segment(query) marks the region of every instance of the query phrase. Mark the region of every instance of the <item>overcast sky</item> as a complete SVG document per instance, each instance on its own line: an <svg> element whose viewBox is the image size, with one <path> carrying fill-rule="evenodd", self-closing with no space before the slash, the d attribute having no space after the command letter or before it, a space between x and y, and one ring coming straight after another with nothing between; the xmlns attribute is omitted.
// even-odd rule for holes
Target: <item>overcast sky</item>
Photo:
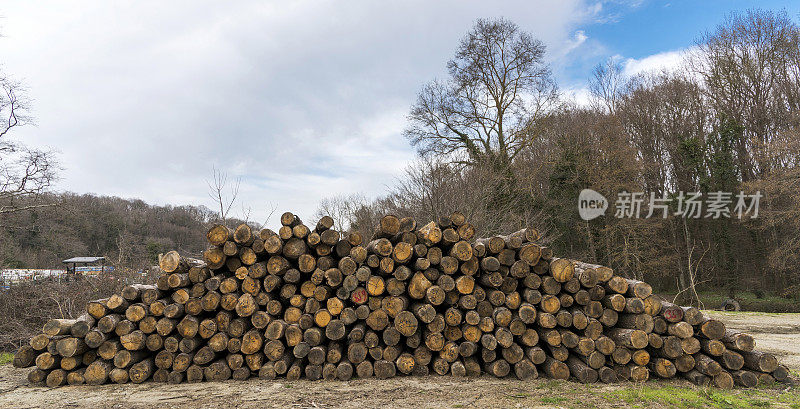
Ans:
<svg viewBox="0 0 800 409"><path fill-rule="evenodd" d="M252 209L252 218L262 220L272 205L280 212L291 209L309 221L322 197L360 192L373 198L386 190L414 158L414 151L400 135L410 106L422 84L445 74L445 63L477 17L508 17L548 45L547 58L562 88L581 98L591 67L612 55L623 59L629 72L671 65L702 31L714 27L728 11L751 7L757 2L739 1L674 2L638 1L438 1L282 1L271 2L171 1L54 2L3 1L0 5L0 70L26 84L37 124L17 129L12 135L32 146L56 149L63 168L57 190L137 198L156 204L187 204L212 206L206 183L214 166L242 180L240 200ZM786 7L796 16L798 7L776 1L757 3L771 9Z"/></svg>

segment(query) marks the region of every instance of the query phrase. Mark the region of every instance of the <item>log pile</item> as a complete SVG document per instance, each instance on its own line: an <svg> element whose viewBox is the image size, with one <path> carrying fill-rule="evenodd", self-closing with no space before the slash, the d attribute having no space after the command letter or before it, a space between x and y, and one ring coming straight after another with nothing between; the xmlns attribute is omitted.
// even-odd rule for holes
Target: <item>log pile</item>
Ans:
<svg viewBox="0 0 800 409"><path fill-rule="evenodd" d="M159 257L162 274L155 285L129 285L119 294L89 303L86 314L76 319L53 319L15 355L14 366L33 367L28 381L55 387L67 384L141 383L147 380L170 383L277 378L320 380L436 374L463 377L487 373L497 377L574 379L585 383L682 377L696 384L730 388L788 380L788 371L771 354L755 351L753 337L726 329L723 323L704 316L697 308L676 306L653 294L649 284L615 275L610 268L555 256L550 249L539 244L539 233L531 227L505 236L475 239L475 229L460 212L419 227L413 218L383 217L374 236L365 241L358 233L340 233L329 216L308 227L289 211L281 216L282 227L276 232L267 229L255 232L246 223L234 229L215 224L206 234L210 245L202 260L186 258L173 251Z"/></svg>

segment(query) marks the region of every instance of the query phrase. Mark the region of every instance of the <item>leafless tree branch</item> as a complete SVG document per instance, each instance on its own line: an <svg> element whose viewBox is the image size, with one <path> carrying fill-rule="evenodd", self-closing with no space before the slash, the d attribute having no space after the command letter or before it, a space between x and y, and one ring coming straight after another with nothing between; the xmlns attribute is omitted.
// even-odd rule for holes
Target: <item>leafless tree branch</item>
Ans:
<svg viewBox="0 0 800 409"><path fill-rule="evenodd" d="M212 180L205 180L209 188L209 197L215 202L219 209L218 218L224 223L229 215L230 211L237 200L241 181L241 178L237 178L233 183L228 186L228 177L227 173L212 166Z"/></svg>

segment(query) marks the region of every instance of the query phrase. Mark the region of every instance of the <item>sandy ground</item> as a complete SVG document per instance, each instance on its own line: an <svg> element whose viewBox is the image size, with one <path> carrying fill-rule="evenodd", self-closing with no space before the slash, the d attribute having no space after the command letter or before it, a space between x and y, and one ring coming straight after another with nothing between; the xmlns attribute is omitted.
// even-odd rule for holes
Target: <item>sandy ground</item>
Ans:
<svg viewBox="0 0 800 409"><path fill-rule="evenodd" d="M725 322L727 327L751 334L756 340L756 348L776 354L782 363L795 370L800 370L800 314L777 314L749 312L738 312L734 313L715 311L704 311L709 315Z"/></svg>
<svg viewBox="0 0 800 409"><path fill-rule="evenodd" d="M614 392L626 388L637 388L629 384L607 385L588 385L543 379L524 381L486 377L475 379L457 379L449 377L405 377L388 380L355 380L346 382L270 381L255 379L245 382L226 382L172 385L149 383L134 385L71 386L52 389L27 385L26 377L27 370L0 365L0 408L64 407L69 408L178 408L277 407L289 409L300 408L379 408L409 407L418 408L517 407L533 408L556 407L597 407L602 408L625 407L624 403L613 398ZM796 370L800 369L800 314L726 313L711 312L712 315L725 321L730 327L749 331L756 337L758 347L781 355L781 361ZM693 387L685 381L675 380L664 383L681 388Z"/></svg>
<svg viewBox="0 0 800 409"><path fill-rule="evenodd" d="M576 383L544 380L525 381L501 380L485 377L477 379L454 379L450 377L431 377L421 378L405 377L388 380L356 380L344 382L266 381L255 379L244 382L231 381L210 383L171 385L148 383L138 385L70 386L53 389L26 386L24 380L25 371L5 369L0 369L0 406L20 408L46 407L93 408L224 408L231 407L262 408L391 408L402 407L419 408L522 407L553 407L542 404L542 398L559 400L593 398L593 392L578 390L590 388ZM615 388L616 386L595 385L590 389ZM597 407L611 407L599 402Z"/></svg>

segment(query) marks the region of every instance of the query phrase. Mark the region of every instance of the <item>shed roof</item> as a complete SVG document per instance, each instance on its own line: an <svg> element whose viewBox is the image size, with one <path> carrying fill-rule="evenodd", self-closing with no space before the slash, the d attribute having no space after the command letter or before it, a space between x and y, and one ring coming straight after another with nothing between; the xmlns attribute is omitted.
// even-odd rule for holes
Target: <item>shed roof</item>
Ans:
<svg viewBox="0 0 800 409"><path fill-rule="evenodd" d="M106 258L104 257L75 257L61 261L64 263L92 263L103 260Z"/></svg>

